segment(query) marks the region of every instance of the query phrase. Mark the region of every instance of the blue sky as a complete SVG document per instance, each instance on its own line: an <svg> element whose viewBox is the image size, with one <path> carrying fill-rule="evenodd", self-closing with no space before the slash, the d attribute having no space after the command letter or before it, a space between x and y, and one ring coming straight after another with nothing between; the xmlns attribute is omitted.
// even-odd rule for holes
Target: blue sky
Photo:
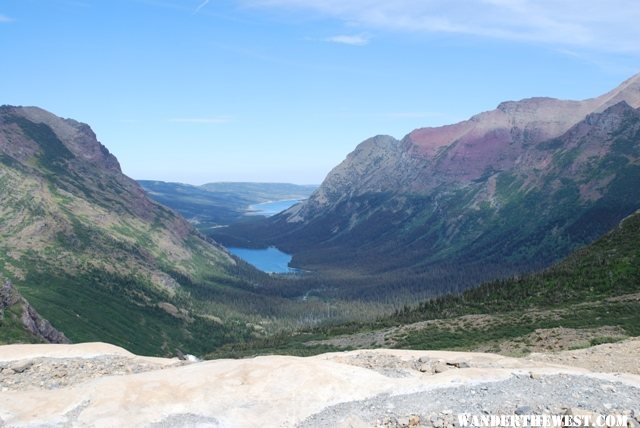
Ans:
<svg viewBox="0 0 640 428"><path fill-rule="evenodd" d="M100 139L119 159L125 173L137 179L154 179L199 184L215 181L269 181L317 183L361 141L376 134L389 134L400 138L415 128L456 122L497 106L501 101L536 96L582 99L606 92L640 70L640 1L632 0L208 0L3 0L0 4L0 104L34 105L90 124Z"/></svg>

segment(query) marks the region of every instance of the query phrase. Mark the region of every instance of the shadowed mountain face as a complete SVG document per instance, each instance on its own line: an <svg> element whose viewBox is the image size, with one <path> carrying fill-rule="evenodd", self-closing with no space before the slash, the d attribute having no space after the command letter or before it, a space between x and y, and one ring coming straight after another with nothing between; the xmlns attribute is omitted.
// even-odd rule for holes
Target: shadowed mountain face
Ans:
<svg viewBox="0 0 640 428"><path fill-rule="evenodd" d="M174 212L148 199L140 186L122 173L115 157L100 143L87 125L59 118L41 109L3 106L0 110L0 275L6 277L40 314L73 341L107 340L145 353L172 354L176 347L194 352L206 349L246 333L244 328L227 323L228 318L238 314L224 302L249 293L235 287L245 285L229 272L237 269L236 262L218 245L207 240Z"/></svg>
<svg viewBox="0 0 640 428"><path fill-rule="evenodd" d="M418 289L445 290L459 289L483 280L541 267L565 255L572 249L596 239L640 206L640 144L640 78L639 74L603 96L583 101L564 101L547 98L535 98L500 104L496 110L479 114L464 122L444 127L417 129L400 141L388 136L378 136L365 141L329 174L319 189L306 201L273 218L219 232L220 240L240 243L244 239L264 244L274 244L294 255L294 264L303 268L330 271L353 269L380 277L391 272L404 272L413 277L423 279Z"/></svg>

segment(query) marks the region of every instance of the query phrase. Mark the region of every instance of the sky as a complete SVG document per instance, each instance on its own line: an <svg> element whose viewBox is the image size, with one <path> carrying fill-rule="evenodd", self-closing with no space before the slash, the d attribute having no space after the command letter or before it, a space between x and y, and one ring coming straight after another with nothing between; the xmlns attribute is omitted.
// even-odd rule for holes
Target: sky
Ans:
<svg viewBox="0 0 640 428"><path fill-rule="evenodd" d="M538 96L583 100L606 92L640 71L640 0L88 0L0 0L0 104L39 106L57 115L88 123L105 146L117 156L125 173L134 178L199 184L218 181L251 181L317 184L362 141L379 133L401 138L415 128L453 123L494 108L502 101Z"/></svg>

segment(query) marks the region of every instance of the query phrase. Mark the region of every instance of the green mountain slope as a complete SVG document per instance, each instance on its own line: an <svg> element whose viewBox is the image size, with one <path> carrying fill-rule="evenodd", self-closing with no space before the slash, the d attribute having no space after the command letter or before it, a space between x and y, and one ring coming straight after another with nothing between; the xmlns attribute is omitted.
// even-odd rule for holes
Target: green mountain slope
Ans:
<svg viewBox="0 0 640 428"><path fill-rule="evenodd" d="M97 140L88 126L71 120L61 119L41 109L4 106L0 108L0 275L6 277L36 310L72 341L106 341L143 354L173 354L176 348L195 353L203 352L228 341L246 339L256 332L247 322L259 322L263 313L273 311L273 300L254 295L255 287L238 278L238 272L246 272L258 278L260 274L237 262L216 244L207 240L183 219L170 210L148 199L139 185L121 173L117 160Z"/></svg>
<svg viewBox="0 0 640 428"><path fill-rule="evenodd" d="M515 279L492 282L457 295L448 296L424 303L417 308L404 314L398 314L390 319L408 321L420 320L431 317L456 316L477 313L497 313L521 309L561 307L584 303L601 302L610 298L621 300L620 296L629 295L640 291L640 211L623 220L620 225L591 245L576 251L560 262L542 272ZM640 334L640 322L634 329L634 334Z"/></svg>
<svg viewBox="0 0 640 428"><path fill-rule="evenodd" d="M46 320L41 317L38 313L14 287L10 281L3 279L0 275L0 344L21 343L38 343L42 342L53 343L69 343L68 338L58 331Z"/></svg>
<svg viewBox="0 0 640 428"><path fill-rule="evenodd" d="M490 283L456 296L449 296L421 304L416 309L401 311L383 322L387 324L407 324L428 320L443 319L449 321L439 325L435 324L415 329L397 338L394 347L421 348L447 348L482 349L488 345L495 350L515 349L524 352L536 347L536 341L541 341L546 332L556 328L579 337L588 337L591 345L631 336L640 336L640 244L640 211L622 221L618 227L593 244L573 253L561 262L540 273L517 279ZM493 318L489 324L461 324L459 320L476 318L480 316L489 316ZM553 344L545 343L551 350ZM581 346L578 342L569 346Z"/></svg>

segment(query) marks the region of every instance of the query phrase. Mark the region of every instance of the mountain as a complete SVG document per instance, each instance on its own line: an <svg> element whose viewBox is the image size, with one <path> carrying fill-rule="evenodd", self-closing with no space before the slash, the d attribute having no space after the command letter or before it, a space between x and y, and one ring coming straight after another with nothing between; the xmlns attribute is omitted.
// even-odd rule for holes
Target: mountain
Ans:
<svg viewBox="0 0 640 428"><path fill-rule="evenodd" d="M201 231L205 233L218 226L225 225L243 220L251 210L252 205L273 201L286 200L300 200L308 198L318 186L314 185L299 185L284 183L254 183L232 182L209 183L199 186L177 183L147 180L139 180L138 182L152 199L178 212Z"/></svg>
<svg viewBox="0 0 640 428"><path fill-rule="evenodd" d="M501 103L498 108L453 125L415 130L401 140L386 136L377 136L363 142L339 165L331 171L317 191L306 201L275 217L214 233L223 242L250 241L254 244L273 245L294 254L293 263L302 268L340 275L347 270L355 270L366 276L372 293L382 293L375 283L408 289L425 295L459 290L482 281L540 268L568 254L572 249L593 241L640 207L640 194L635 191L640 181L640 75L636 75L606 95L582 101L566 101L549 98L536 98Z"/></svg>
<svg viewBox="0 0 640 428"><path fill-rule="evenodd" d="M176 348L194 353L209 350L222 343L252 336L257 330L247 322L258 322L265 310L272 314L275 306L273 299L256 295L257 288L240 278L242 271L260 279L260 273L233 258L219 245L203 236L179 215L148 198L140 186L122 173L118 161L96 138L89 126L70 119L62 119L39 108L2 106L0 110L0 273L23 297L12 297L11 308L19 301L36 311L73 342L103 340L148 354L174 355ZM5 312L3 322L17 321Z"/></svg>

